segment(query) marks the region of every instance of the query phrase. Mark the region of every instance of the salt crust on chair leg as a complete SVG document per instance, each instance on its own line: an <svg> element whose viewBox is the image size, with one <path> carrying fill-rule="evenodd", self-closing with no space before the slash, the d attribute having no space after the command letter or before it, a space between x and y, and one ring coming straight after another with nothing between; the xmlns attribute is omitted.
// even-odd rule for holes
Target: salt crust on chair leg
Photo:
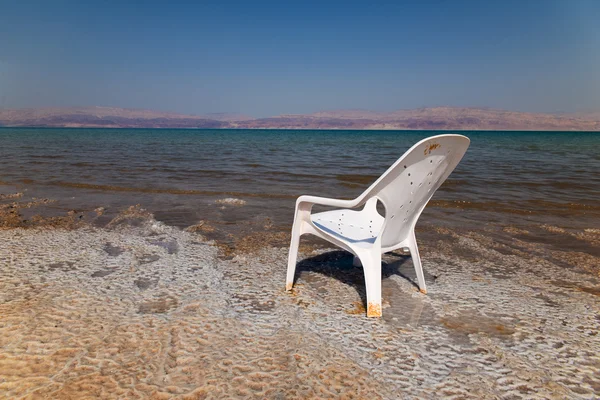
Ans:
<svg viewBox="0 0 600 400"><path fill-rule="evenodd" d="M360 257L364 271L367 300L367 317L381 317L382 313L381 304L381 254L378 248L376 251L361 252Z"/></svg>

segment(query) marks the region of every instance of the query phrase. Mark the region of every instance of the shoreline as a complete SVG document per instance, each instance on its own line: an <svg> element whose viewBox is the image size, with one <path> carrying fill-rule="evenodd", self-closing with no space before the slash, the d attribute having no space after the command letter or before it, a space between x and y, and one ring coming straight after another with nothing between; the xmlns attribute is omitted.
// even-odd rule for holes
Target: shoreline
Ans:
<svg viewBox="0 0 600 400"><path fill-rule="evenodd" d="M53 229L103 228L125 215L138 215L142 217L153 218L162 223L185 231L201 233L209 240L213 240L229 255L239 246L244 252L251 248L258 249L263 246L288 247L290 238L292 205L287 196L283 199L267 197L267 201L275 203L261 203L266 199L249 196L233 197L211 196L199 196L203 203L196 203L197 210L191 213L186 209L172 211L162 208L176 199L170 199L149 209L142 203L127 203L130 197L123 197L117 203L109 205L100 201L83 205L89 197L81 197L77 191L56 193L62 198L34 197L30 191L31 185L18 185L0 182L0 229L23 228L27 229L44 228ZM552 252L563 252L582 253L591 259L600 257L600 230L581 220L576 221L572 218L589 215L592 221L596 220L597 207L584 204L570 204L562 209L557 208L551 217L541 211L535 212L524 209L513 210L507 205L500 206L468 201L450 201L433 199L426 208L417 226L417 235L421 243L441 241L440 230L449 231L468 236L472 232L485 233L492 242L508 245L507 255L521 255L520 247L511 243L514 239L534 245L547 246L545 258L552 262ZM308 235L304 240L312 249L329 246L326 242ZM69 203L70 194L83 198L77 204ZM274 207L280 207L275 214L259 212ZM281 208L281 200L286 200L290 209ZM499 220L481 225L485 218ZM546 222L531 218L538 215L545 218ZM121 192L106 194L114 196Z"/></svg>

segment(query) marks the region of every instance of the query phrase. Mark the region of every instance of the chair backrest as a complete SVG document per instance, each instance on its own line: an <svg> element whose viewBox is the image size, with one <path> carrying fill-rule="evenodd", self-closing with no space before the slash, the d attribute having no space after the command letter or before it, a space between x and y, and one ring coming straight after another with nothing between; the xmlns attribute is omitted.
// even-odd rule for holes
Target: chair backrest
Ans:
<svg viewBox="0 0 600 400"><path fill-rule="evenodd" d="M385 223L381 241L382 247L393 247L405 239L416 223L422 211L435 192L447 178L459 163L470 144L470 140L465 136L454 134L444 134L424 139L413 146L398 160L375 182L359 197L365 201L375 196L382 202L385 208Z"/></svg>

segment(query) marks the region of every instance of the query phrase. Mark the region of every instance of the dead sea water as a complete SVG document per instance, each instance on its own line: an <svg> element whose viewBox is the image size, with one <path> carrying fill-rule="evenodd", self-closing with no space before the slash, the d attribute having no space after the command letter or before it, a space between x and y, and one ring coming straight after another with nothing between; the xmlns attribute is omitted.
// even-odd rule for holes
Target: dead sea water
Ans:
<svg viewBox="0 0 600 400"><path fill-rule="evenodd" d="M278 225L289 225L294 201L298 195L310 193L332 197L349 198L359 194L416 141L439 132L244 130L98 129L0 128L0 182L14 187L2 189L7 193L14 188L28 196L59 200L53 207L57 210L104 208L115 211L125 206L140 203L169 225L184 226L193 224L198 218L227 223L248 220L257 215L267 215ZM569 132L466 132L473 144L456 170L435 196L427 210L438 222L477 227L493 223L522 225L526 229L532 225L546 224L576 229L598 226L600 211L598 196L600 192L600 135L593 133ZM230 197L247 201L246 209L231 220L214 209L214 201Z"/></svg>
<svg viewBox="0 0 600 400"><path fill-rule="evenodd" d="M439 132L372 131L222 130L0 128L0 195L24 194L20 200L49 199L47 203L21 209L22 220L30 221L34 215L60 216L72 211L81 213L83 220L101 206L103 214L94 220L96 224L106 223L123 209L138 203L153 214L157 220L183 228L202 222L212 236L224 242L231 242L231 237L264 230L287 232L291 225L295 198L303 193L329 197L350 198L357 196L415 142ZM488 236L499 241L510 240L515 234L506 232L507 228L529 233L523 239L547 244L561 250L575 250L598 255L597 248L588 246L589 241L579 239L600 226L600 134L579 132L466 132L472 143L465 157L450 178L435 195L420 220L421 236L437 226L455 230L485 230Z"/></svg>

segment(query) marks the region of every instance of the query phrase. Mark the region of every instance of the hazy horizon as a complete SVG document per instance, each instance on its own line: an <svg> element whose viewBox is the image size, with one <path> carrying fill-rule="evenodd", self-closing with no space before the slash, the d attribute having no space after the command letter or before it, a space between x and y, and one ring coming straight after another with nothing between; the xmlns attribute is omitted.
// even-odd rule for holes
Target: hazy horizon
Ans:
<svg viewBox="0 0 600 400"><path fill-rule="evenodd" d="M573 111L563 111L559 110L550 112L538 111L521 111L513 109L482 106L458 106L444 105L424 106L405 108L393 108L389 107L383 110L379 109L359 108L326 108L303 113L289 112L278 114L255 116L243 112L218 111L187 113L176 110L138 107L103 105L84 105L62 106L48 106L44 105L35 107L0 107L0 110L12 110L16 111L31 110L57 110L57 112L67 112L70 110L76 110L87 111L96 108L101 109L128 110L133 112L140 111L145 111L158 114L172 114L184 116L189 116L206 117L223 115L240 116L256 119L290 115L307 116L324 113L349 112L387 114L404 111L433 110L438 109L477 110L481 110L493 112L506 112L527 113L543 115L560 115L597 114L600 110L596 109L584 109Z"/></svg>
<svg viewBox="0 0 600 400"><path fill-rule="evenodd" d="M580 112L600 110L600 31L600 3L593 1L545 1L488 3L433 0L417 4L403 3L364 5L357 2L282 4L275 2L225 2L190 5L147 2L142 7L114 2L87 4L65 1L52 4L37 1L9 2L0 0L0 49L0 108L77 107L97 106L155 110L185 114L231 113L259 117L283 114L306 114L326 110L356 109L382 112L436 106L488 108L528 112Z"/></svg>

